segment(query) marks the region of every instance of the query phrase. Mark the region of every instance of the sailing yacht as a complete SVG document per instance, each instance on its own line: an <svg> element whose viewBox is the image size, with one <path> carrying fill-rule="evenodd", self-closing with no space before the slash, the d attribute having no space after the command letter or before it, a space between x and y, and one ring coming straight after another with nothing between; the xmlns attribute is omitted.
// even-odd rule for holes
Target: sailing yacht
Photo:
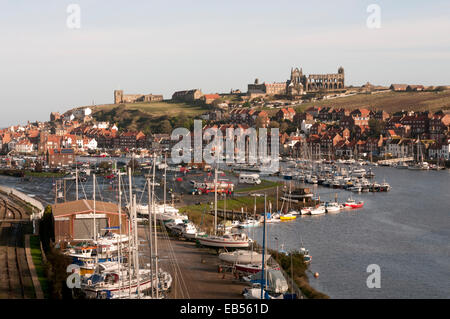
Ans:
<svg viewBox="0 0 450 319"><path fill-rule="evenodd" d="M313 215L318 215L325 214L326 211L325 206L321 205L320 205L315 208L310 210L310 214Z"/></svg>
<svg viewBox="0 0 450 319"><path fill-rule="evenodd" d="M234 234L228 233L221 236L212 236L202 237L197 239L201 245L209 247L220 248L248 248L252 240L247 237L247 235L243 233L239 234Z"/></svg>
<svg viewBox="0 0 450 319"><path fill-rule="evenodd" d="M259 253L254 251L248 250L237 250L233 252L226 252L222 253L219 255L219 259L225 262L233 264L250 264L255 263L259 261L260 265L262 262L262 254ZM268 254L263 257L265 257L265 261L268 261L271 256Z"/></svg>
<svg viewBox="0 0 450 319"><path fill-rule="evenodd" d="M215 236L209 236L201 237L197 239L199 244L207 247L220 248L246 248L250 246L251 240L245 233L233 233L225 232L225 234L221 236L216 235L217 229L217 192L213 192L215 193L215 199L214 203L215 213L214 223L215 227ZM218 161L217 166L215 170L214 189L217 189Z"/></svg>
<svg viewBox="0 0 450 319"><path fill-rule="evenodd" d="M416 142L418 150L417 155L417 162L414 164L409 166L408 169L413 170L429 170L430 168L429 164L423 160L422 148L419 146L420 142L420 137L417 142Z"/></svg>

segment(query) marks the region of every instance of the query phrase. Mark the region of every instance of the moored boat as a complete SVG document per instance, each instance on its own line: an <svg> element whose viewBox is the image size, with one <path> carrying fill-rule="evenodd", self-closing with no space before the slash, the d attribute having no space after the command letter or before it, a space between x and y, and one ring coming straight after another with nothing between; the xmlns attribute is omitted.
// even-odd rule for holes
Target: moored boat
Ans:
<svg viewBox="0 0 450 319"><path fill-rule="evenodd" d="M311 210L310 213L312 215L318 215L325 214L326 211L325 206L321 205Z"/></svg>
<svg viewBox="0 0 450 319"><path fill-rule="evenodd" d="M350 199L347 200L347 202L345 202L345 207L352 208L352 209L359 208L363 207L364 203L363 201L356 202L355 200L350 198Z"/></svg>

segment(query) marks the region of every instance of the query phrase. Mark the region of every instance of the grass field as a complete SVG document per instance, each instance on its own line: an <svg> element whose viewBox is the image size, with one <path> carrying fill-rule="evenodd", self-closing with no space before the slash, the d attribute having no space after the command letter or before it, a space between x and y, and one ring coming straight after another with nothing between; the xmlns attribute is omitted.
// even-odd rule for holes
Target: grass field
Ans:
<svg viewBox="0 0 450 319"><path fill-rule="evenodd" d="M137 110L148 114L154 117L166 116L170 117L177 116L181 113L183 113L187 116L193 116L201 114L208 110L208 108L204 106L179 102L161 101L163 102L139 103L111 104L107 105L97 106L94 108L94 112L103 111L109 111L116 107L120 106L124 106L126 110Z"/></svg>
<svg viewBox="0 0 450 319"><path fill-rule="evenodd" d="M390 92L374 94L360 94L347 97L305 103L295 109L297 111L301 111L311 106L328 106L338 108L345 108L349 109L360 108L383 110L387 112L392 113L403 110L420 111L436 111L442 109L450 109L450 90L439 92Z"/></svg>
<svg viewBox="0 0 450 319"><path fill-rule="evenodd" d="M63 177L67 174L63 173L43 172L38 172L26 171L24 174L26 175L24 176L35 177L49 178L52 177Z"/></svg>
<svg viewBox="0 0 450 319"><path fill-rule="evenodd" d="M282 186L283 184L284 183L269 181L265 180L261 180L261 184L247 187L240 189L235 191L235 193L242 193L255 191L260 190L264 190L273 188L278 186Z"/></svg>
<svg viewBox="0 0 450 319"><path fill-rule="evenodd" d="M33 262L35 266L36 271L42 290L44 294L44 298L48 299L48 282L46 277L42 259L42 254L41 254L39 237L37 236L30 236L30 249L32 257Z"/></svg>

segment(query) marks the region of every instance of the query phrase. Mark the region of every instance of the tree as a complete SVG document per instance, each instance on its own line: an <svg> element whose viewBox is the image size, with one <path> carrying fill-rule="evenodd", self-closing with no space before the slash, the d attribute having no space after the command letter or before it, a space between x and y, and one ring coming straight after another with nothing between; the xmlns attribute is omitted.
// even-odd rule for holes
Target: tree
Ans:
<svg viewBox="0 0 450 319"><path fill-rule="evenodd" d="M280 132L282 133L286 132L287 128L288 130L289 124L285 122L284 122L280 125Z"/></svg>
<svg viewBox="0 0 450 319"><path fill-rule="evenodd" d="M131 167L132 173L137 169L141 168L140 167L140 163L137 160L133 158L134 159L131 159L127 165L127 167Z"/></svg>
<svg viewBox="0 0 450 319"><path fill-rule="evenodd" d="M184 112L180 112L178 116L175 119L175 126L178 127L186 127L186 122L189 120Z"/></svg>
<svg viewBox="0 0 450 319"><path fill-rule="evenodd" d="M106 161L102 161L99 165L99 169L105 172L107 172L111 170L112 165L111 163Z"/></svg>
<svg viewBox="0 0 450 319"><path fill-rule="evenodd" d="M270 122L269 127L272 128L280 128L280 126L279 122L273 120L271 121Z"/></svg>
<svg viewBox="0 0 450 319"><path fill-rule="evenodd" d="M376 137L380 135L381 134L383 130L385 125L384 122L377 120L372 118L372 119L369 120L369 123L370 133L372 137Z"/></svg>
<svg viewBox="0 0 450 319"><path fill-rule="evenodd" d="M48 252L50 248L50 244L55 241L54 224L54 217L52 211L52 207L49 205L46 206L43 216L39 222L39 235L42 246L45 252Z"/></svg>
<svg viewBox="0 0 450 319"><path fill-rule="evenodd" d="M161 133L170 134L172 130L172 126L168 120L163 120L160 125L160 131Z"/></svg>
<svg viewBox="0 0 450 319"><path fill-rule="evenodd" d="M263 128L265 127L267 122L267 118L262 116L258 116L256 119L255 124L256 128Z"/></svg>
<svg viewBox="0 0 450 319"><path fill-rule="evenodd" d="M43 168L42 163L40 162L35 162L35 166L34 168L35 172L42 172Z"/></svg>

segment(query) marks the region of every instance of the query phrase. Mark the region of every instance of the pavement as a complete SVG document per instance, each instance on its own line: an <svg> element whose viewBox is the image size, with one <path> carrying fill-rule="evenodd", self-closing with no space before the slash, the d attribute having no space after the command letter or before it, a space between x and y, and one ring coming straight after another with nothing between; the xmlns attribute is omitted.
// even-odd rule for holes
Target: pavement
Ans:
<svg viewBox="0 0 450 319"><path fill-rule="evenodd" d="M158 237L158 254L160 258L160 264L163 269L171 273L173 280L172 288L168 297L176 299L182 298L197 299L243 299L242 292L246 284L235 280L234 276L230 273L218 273L218 267L220 261L216 252L210 249L197 247L195 243L183 239L169 238L160 233ZM139 227L139 236L142 240L147 238L148 226L144 227ZM144 257L144 262L148 263L148 257L149 253L147 252ZM146 248L141 248L144 252Z"/></svg>

